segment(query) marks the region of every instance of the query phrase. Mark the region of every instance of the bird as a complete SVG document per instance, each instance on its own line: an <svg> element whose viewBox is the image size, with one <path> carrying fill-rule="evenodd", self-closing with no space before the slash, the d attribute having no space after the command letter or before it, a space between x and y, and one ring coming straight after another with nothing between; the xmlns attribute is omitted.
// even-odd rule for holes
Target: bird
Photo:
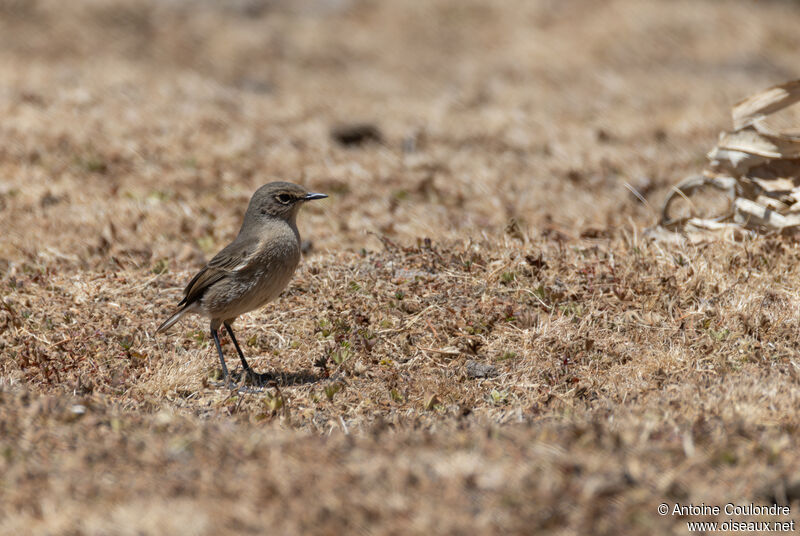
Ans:
<svg viewBox="0 0 800 536"><path fill-rule="evenodd" d="M296 220L300 207L309 201L326 198L326 194L309 192L301 186L288 182L280 181L266 184L257 189L251 198L238 234L234 240L215 255L187 284L176 310L157 328L156 333L164 332L189 313L198 313L210 319L210 334L214 341L221 365L224 381L231 382L220 342L218 330L224 327L234 345L246 374L256 376L249 365L231 327L238 316L259 308L278 297L289 282L299 263L301 255L301 242Z"/></svg>

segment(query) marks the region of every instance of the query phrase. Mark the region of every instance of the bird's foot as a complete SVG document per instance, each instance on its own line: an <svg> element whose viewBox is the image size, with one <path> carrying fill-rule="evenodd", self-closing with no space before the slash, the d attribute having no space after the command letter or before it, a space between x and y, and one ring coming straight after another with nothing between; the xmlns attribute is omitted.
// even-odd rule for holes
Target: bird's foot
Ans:
<svg viewBox="0 0 800 536"><path fill-rule="evenodd" d="M223 370L217 369L210 374L204 381L204 385L209 385L218 388L233 389L236 387L235 382L236 378L231 375L227 370Z"/></svg>

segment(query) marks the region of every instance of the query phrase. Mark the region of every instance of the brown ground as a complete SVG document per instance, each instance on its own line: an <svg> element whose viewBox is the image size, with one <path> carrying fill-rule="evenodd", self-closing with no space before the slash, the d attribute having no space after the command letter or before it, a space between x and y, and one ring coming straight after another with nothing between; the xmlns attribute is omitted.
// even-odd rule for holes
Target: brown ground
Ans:
<svg viewBox="0 0 800 536"><path fill-rule="evenodd" d="M798 300L800 247L782 237L685 247L649 243L641 237L671 183L700 170L736 99L800 72L800 3L785 1L481 1L237 0L219 8L213 1L0 0L0 532L7 534L369 534L566 533L688 534L685 518L657 515L657 504L791 501L796 516L798 504L800 378ZM254 188L276 178L293 180L332 196L305 208L299 226L314 245L282 299L238 321L238 335L257 370L278 372L274 386L224 389L205 321L193 317L157 339L153 335L193 273L234 235ZM342 148L329 135L333 126L369 122L381 129L382 142ZM636 201L626 183L646 196L649 206ZM232 368L238 365L229 342L224 342Z"/></svg>

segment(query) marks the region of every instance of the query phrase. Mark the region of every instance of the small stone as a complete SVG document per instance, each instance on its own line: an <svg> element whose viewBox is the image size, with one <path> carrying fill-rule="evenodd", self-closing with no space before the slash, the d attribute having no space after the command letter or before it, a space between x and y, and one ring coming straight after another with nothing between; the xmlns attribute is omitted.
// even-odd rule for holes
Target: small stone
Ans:
<svg viewBox="0 0 800 536"><path fill-rule="evenodd" d="M496 366L489 364L476 362L476 361L471 360L466 363L466 373L468 377L473 379L480 378L487 378L496 375Z"/></svg>

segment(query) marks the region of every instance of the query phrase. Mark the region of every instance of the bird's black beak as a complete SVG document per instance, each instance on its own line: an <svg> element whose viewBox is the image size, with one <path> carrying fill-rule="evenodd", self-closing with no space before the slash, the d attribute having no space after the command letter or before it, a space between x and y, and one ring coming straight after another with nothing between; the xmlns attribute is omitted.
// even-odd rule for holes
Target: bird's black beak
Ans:
<svg viewBox="0 0 800 536"><path fill-rule="evenodd" d="M326 198L328 197L328 195L320 193L309 193L304 196L303 201L307 201Z"/></svg>

